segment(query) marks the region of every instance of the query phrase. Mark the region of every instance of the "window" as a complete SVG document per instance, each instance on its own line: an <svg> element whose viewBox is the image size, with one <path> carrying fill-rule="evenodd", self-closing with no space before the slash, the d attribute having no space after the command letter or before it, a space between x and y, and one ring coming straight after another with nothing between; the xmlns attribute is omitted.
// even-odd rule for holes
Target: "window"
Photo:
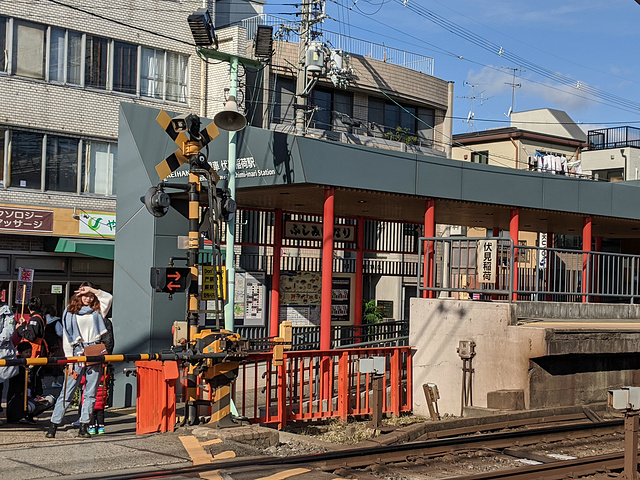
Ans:
<svg viewBox="0 0 640 480"><path fill-rule="evenodd" d="M489 151L481 151L479 152L472 152L471 155L471 162L476 163L484 164L488 164L489 162Z"/></svg>
<svg viewBox="0 0 640 480"><path fill-rule="evenodd" d="M166 100L170 101L186 103L187 99L187 83L188 59L186 56L171 52L167 52L167 57Z"/></svg>
<svg viewBox="0 0 640 480"><path fill-rule="evenodd" d="M0 72L8 72L14 75L38 79L61 84L82 86L175 102L187 103L189 80L189 55L144 47L130 43L86 34L52 26L48 26L0 16Z"/></svg>
<svg viewBox="0 0 640 480"><path fill-rule="evenodd" d="M350 125L351 120L353 100L351 94L345 92L317 89L313 93L312 103L317 108L313 115L314 126L319 129L351 132Z"/></svg>
<svg viewBox="0 0 640 480"><path fill-rule="evenodd" d="M113 90L125 93L134 94L136 93L137 74L137 53L138 47L132 44L116 41L114 42L113 77Z"/></svg>
<svg viewBox="0 0 640 480"><path fill-rule="evenodd" d="M77 192L78 149L78 140L76 139L47 135L46 165L45 189L62 192Z"/></svg>
<svg viewBox="0 0 640 480"><path fill-rule="evenodd" d="M433 138L435 122L435 110L433 109L418 107L417 114L419 120L417 130L419 142L429 146L433 146Z"/></svg>
<svg viewBox="0 0 640 480"><path fill-rule="evenodd" d="M82 34L77 32L71 32L70 30L68 41L67 74L67 83L77 85L82 85Z"/></svg>
<svg viewBox="0 0 640 480"><path fill-rule="evenodd" d="M279 78L277 79L273 115L273 123L284 124L293 124L295 120L294 106L295 104L295 84L293 80Z"/></svg>
<svg viewBox="0 0 640 480"><path fill-rule="evenodd" d="M117 154L117 146L106 142L88 141L85 144L85 150L83 158L82 175L82 191L86 193L93 193L107 195L111 195L115 194L115 189L113 184L113 180L115 176L115 161Z"/></svg>
<svg viewBox="0 0 640 480"><path fill-rule="evenodd" d="M332 106L332 97L331 92L319 89L315 89L313 93L312 101L315 108L313 112L312 121L312 125L316 128L326 130L331 130Z"/></svg>
<svg viewBox="0 0 640 480"><path fill-rule="evenodd" d="M0 16L0 53L1 51L0 58L0 72L6 72L7 67L6 62L6 57L7 57L6 53L7 45L6 32L7 18Z"/></svg>
<svg viewBox="0 0 640 480"><path fill-rule="evenodd" d="M3 167L5 163L4 159L5 151L5 140L6 130L0 127L0 186L4 186L4 169Z"/></svg>
<svg viewBox="0 0 640 480"><path fill-rule="evenodd" d="M381 136L388 132L395 132L398 127L404 130L408 136L417 136L420 144L432 146L433 142L433 129L435 121L435 110L429 108L406 105L400 105L377 98L373 97L369 97L368 102L368 116L369 126L374 136Z"/></svg>
<svg viewBox="0 0 640 480"><path fill-rule="evenodd" d="M106 89L107 77L108 49L108 43L107 39L86 35L86 42L85 65L85 86L102 89Z"/></svg>
<svg viewBox="0 0 640 480"><path fill-rule="evenodd" d="M164 51L147 48L142 48L141 75L140 95L144 96L161 99L163 98L164 70Z"/></svg>
<svg viewBox="0 0 640 480"><path fill-rule="evenodd" d="M11 137L11 143L9 163L10 179L10 186L37 189L41 189L42 151L43 134L19 131L13 131Z"/></svg>
<svg viewBox="0 0 640 480"><path fill-rule="evenodd" d="M14 21L14 28L12 62L12 74L39 79L44 79L45 59L45 26L19 21Z"/></svg>
<svg viewBox="0 0 640 480"><path fill-rule="evenodd" d="M50 32L49 59L49 79L50 81L63 83L65 80L64 76L65 72L65 53L66 31L63 29L55 28L51 28Z"/></svg>

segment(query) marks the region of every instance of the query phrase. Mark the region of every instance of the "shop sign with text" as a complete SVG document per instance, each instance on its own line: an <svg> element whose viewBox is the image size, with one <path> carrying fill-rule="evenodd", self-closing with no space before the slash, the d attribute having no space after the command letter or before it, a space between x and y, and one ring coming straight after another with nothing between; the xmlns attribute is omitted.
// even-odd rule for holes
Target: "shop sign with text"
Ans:
<svg viewBox="0 0 640 480"><path fill-rule="evenodd" d="M109 213L87 212L83 212L80 214L79 235L83 236L104 237L114 238L116 231L116 215Z"/></svg>
<svg viewBox="0 0 640 480"><path fill-rule="evenodd" d="M317 222L295 221L289 220L285 222L285 228L284 237L291 239L318 240L322 240L323 234L323 223ZM355 225L334 225L333 239L336 241L347 242L355 242Z"/></svg>
<svg viewBox="0 0 640 480"><path fill-rule="evenodd" d="M24 232L38 232L49 233L53 232L53 222L54 216L53 211L45 210L36 210L24 208L13 208L0 206L0 229L5 230L10 230Z"/></svg>

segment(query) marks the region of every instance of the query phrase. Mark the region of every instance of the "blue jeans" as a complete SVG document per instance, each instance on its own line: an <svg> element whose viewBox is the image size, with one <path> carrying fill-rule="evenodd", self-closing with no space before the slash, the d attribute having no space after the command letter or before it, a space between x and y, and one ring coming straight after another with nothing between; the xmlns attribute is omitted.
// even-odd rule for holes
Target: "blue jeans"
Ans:
<svg viewBox="0 0 640 480"><path fill-rule="evenodd" d="M96 393L99 383L101 375L101 365L95 365L79 367L76 363L73 368L78 374L77 380L69 375L66 380L66 385L61 392L56 402L53 413L51 418L51 422L58 425L62 423L65 412L73 398L75 391L80 385L81 380L84 374L85 380L84 394L81 411L80 423L84 424L88 424L92 415L96 399Z"/></svg>

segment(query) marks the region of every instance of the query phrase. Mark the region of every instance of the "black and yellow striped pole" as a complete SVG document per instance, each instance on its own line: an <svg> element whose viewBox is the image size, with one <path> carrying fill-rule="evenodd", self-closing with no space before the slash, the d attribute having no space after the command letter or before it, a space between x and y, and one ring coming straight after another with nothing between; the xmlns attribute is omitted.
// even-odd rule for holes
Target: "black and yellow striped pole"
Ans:
<svg viewBox="0 0 640 480"><path fill-rule="evenodd" d="M26 358L0 359L0 367L11 366L30 366L59 365L78 363L107 363L132 362L146 360L189 362L201 362L209 359L214 360L218 360L229 358L229 352L203 353L185 353L178 352L174 353L129 354L89 356L60 357Z"/></svg>

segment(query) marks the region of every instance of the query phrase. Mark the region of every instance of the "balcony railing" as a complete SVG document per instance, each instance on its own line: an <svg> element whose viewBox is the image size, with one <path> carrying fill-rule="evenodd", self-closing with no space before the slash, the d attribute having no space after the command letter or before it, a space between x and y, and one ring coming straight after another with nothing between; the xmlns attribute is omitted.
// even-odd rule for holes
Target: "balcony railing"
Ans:
<svg viewBox="0 0 640 480"><path fill-rule="evenodd" d="M323 39L330 47L343 50L348 53L401 66L416 71L430 75L434 75L434 58L393 48L388 46L367 41L325 30L320 32ZM247 30L247 41L252 42L259 25L269 25L274 26L274 31L279 38L286 41L299 42L299 36L296 23L286 19L266 14L263 14L240 21L241 26ZM284 27L278 31L280 26Z"/></svg>
<svg viewBox="0 0 640 480"><path fill-rule="evenodd" d="M640 299L640 285L638 281L640 270L640 255L626 254L514 245L512 240L505 238L478 238L452 237L448 238L424 238L426 255L432 259L432 265L424 279L424 268L419 268L417 277L419 296L426 292L433 292L434 296L462 299L480 299L542 301L577 303L623 303L636 304ZM482 277L485 258L478 256L478 241L494 240L495 264L490 265L491 282L483 283ZM419 262L424 266L425 255L421 252Z"/></svg>
<svg viewBox="0 0 640 480"><path fill-rule="evenodd" d="M615 127L588 131L588 149L595 150L631 147L640 147L640 128L624 126L625 127Z"/></svg>

